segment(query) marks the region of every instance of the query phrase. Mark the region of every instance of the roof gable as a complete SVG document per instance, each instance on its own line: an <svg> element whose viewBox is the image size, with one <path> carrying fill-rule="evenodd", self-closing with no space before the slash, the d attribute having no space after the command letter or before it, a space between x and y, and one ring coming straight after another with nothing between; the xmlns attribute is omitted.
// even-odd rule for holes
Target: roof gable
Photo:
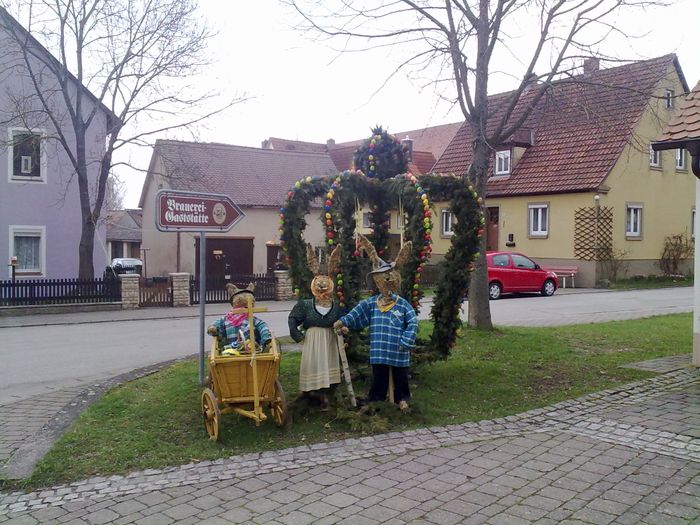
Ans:
<svg viewBox="0 0 700 525"><path fill-rule="evenodd" d="M616 162L629 139L654 90L672 65L680 71L675 54L602 70L555 82L540 100L523 126L534 131L534 145L527 149L509 177L490 179L487 184L487 195L513 195L587 191L596 189L603 181ZM466 173L472 158L472 134L469 124L465 122L433 169L439 172ZM493 130L512 93L508 92L489 97L489 105L493 114L488 124L488 131ZM533 97L533 91L524 93L514 113L513 119L517 118Z"/></svg>
<svg viewBox="0 0 700 525"><path fill-rule="evenodd" d="M0 30L5 26L8 31L16 32L24 38L51 62L55 68L62 69L63 65L28 31L13 17L10 15L6 9L0 6ZM68 70L66 70L69 79L94 103L107 115L108 126L111 127L121 120L99 99Z"/></svg>

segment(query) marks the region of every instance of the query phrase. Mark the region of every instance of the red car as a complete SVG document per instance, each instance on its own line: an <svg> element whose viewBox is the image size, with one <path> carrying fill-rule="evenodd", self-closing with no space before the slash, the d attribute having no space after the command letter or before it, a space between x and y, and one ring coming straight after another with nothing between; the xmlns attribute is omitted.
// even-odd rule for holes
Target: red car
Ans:
<svg viewBox="0 0 700 525"><path fill-rule="evenodd" d="M545 296L552 296L558 287L558 278L554 272L543 269L531 259L519 253L505 252L487 252L488 278L490 299L499 299L503 293L524 292L539 292Z"/></svg>

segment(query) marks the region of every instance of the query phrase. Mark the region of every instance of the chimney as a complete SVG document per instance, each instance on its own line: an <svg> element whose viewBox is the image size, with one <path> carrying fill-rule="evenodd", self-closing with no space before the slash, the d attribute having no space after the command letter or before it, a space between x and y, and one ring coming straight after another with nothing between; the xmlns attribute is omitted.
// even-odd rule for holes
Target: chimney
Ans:
<svg viewBox="0 0 700 525"><path fill-rule="evenodd" d="M538 85L538 78L537 74L533 72L528 78L525 86L524 91L528 91L534 87Z"/></svg>
<svg viewBox="0 0 700 525"><path fill-rule="evenodd" d="M583 70L584 74L589 74L595 72L599 70L600 62L600 58L590 57L592 58L585 59L583 63Z"/></svg>
<svg viewBox="0 0 700 525"><path fill-rule="evenodd" d="M329 149L333 148L336 144L335 140L332 138L328 138L326 144L327 149Z"/></svg>
<svg viewBox="0 0 700 525"><path fill-rule="evenodd" d="M262 149L273 149L272 146L271 142L267 139L266 139L262 141L261 146Z"/></svg>
<svg viewBox="0 0 700 525"><path fill-rule="evenodd" d="M401 142L405 149L408 162L412 162L413 144L414 141L407 136L401 141Z"/></svg>

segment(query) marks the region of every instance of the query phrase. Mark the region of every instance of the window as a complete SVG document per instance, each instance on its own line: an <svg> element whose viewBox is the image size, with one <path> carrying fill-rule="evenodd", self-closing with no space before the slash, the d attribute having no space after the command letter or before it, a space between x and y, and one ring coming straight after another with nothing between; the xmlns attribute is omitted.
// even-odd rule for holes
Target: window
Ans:
<svg viewBox="0 0 700 525"><path fill-rule="evenodd" d="M454 220L454 216L449 209L443 209L441 212L441 234L444 236L449 236L453 235L454 230L454 226L453 222Z"/></svg>
<svg viewBox="0 0 700 525"><path fill-rule="evenodd" d="M695 235L695 228L696 214L696 210L694 206L691 211L691 223L690 227L691 235L691 239L693 239L694 241Z"/></svg>
<svg viewBox="0 0 700 525"><path fill-rule="evenodd" d="M650 166L655 167L660 167L661 165L661 153L662 152L653 150L652 146L650 144L649 149L649 162Z"/></svg>
<svg viewBox="0 0 700 525"><path fill-rule="evenodd" d="M548 204L528 204L529 212L529 235L532 237L544 237L548 235Z"/></svg>
<svg viewBox="0 0 700 525"><path fill-rule="evenodd" d="M493 266L496 267L505 267L509 266L509 256L506 254L498 254L493 256Z"/></svg>
<svg viewBox="0 0 700 525"><path fill-rule="evenodd" d="M25 181L45 182L45 153L42 147L42 132L34 132L24 129L9 129L10 146L8 154L8 161L9 180L14 181L20 180Z"/></svg>
<svg viewBox="0 0 700 525"><path fill-rule="evenodd" d="M675 92L671 89L667 89L665 90L664 99L664 107L667 109L673 109L674 107Z"/></svg>
<svg viewBox="0 0 700 525"><path fill-rule="evenodd" d="M362 215L362 227L365 228L370 228L371 221L370 220L370 213L368 212L363 212Z"/></svg>
<svg viewBox="0 0 700 525"><path fill-rule="evenodd" d="M15 269L17 274L43 275L44 271L44 252L45 232L44 227L28 226L10 226L10 256L16 256L18 263Z"/></svg>
<svg viewBox="0 0 700 525"><path fill-rule="evenodd" d="M626 213L626 236L629 238L641 238L642 228L642 204L627 204Z"/></svg>
<svg viewBox="0 0 700 525"><path fill-rule="evenodd" d="M505 150L496 152L496 158L495 175L505 175L510 174L511 166L511 150Z"/></svg>
<svg viewBox="0 0 700 525"><path fill-rule="evenodd" d="M676 169L679 170L685 170L686 168L686 153L684 148L680 148L676 150Z"/></svg>
<svg viewBox="0 0 700 525"><path fill-rule="evenodd" d="M516 268L535 269L536 265L533 261L528 258L521 255L516 254L512 254L513 263Z"/></svg>

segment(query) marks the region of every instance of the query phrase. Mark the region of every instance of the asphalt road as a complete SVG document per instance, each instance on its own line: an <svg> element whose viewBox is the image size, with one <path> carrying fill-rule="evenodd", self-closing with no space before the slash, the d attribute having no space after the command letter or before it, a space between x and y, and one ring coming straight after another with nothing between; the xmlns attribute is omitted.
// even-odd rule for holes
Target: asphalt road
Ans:
<svg viewBox="0 0 700 525"><path fill-rule="evenodd" d="M196 354L199 350L199 321L197 307L187 309L127 312L62 314L3 319L0 325L0 405L61 389L101 382L120 374L175 358ZM622 292L562 290L549 299L538 295L507 298L491 302L493 324L507 326L547 326L620 320L691 311L693 302L693 288L679 288ZM266 303L271 311L259 315L268 322L274 334L278 336L288 335L287 316L290 303ZM207 324L225 312L226 305L208 306ZM423 305L421 317L428 318L429 305ZM142 318L147 316L164 318Z"/></svg>

